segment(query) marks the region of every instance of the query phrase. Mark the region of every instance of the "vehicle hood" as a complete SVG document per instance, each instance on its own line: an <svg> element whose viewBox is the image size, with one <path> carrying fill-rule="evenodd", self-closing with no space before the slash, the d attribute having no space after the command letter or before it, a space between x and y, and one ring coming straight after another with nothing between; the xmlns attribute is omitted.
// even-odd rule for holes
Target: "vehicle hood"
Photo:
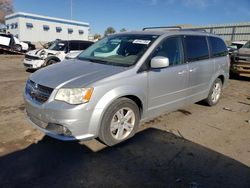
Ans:
<svg viewBox="0 0 250 188"><path fill-rule="evenodd" d="M49 66L37 71L30 76L30 79L38 84L52 88L58 88L62 87L67 88L75 88L84 87L89 85L104 78L111 76L124 71L129 68L123 67L94 63L86 61L74 60L69 60L61 63Z"/></svg>
<svg viewBox="0 0 250 188"><path fill-rule="evenodd" d="M250 49L248 48L240 48L238 51L238 55L249 56L250 56Z"/></svg>
<svg viewBox="0 0 250 188"><path fill-rule="evenodd" d="M44 49L35 49L37 50L32 50L26 53L28 55L32 56L41 57L41 54L45 54L46 56L50 55L54 55L59 52L59 51Z"/></svg>

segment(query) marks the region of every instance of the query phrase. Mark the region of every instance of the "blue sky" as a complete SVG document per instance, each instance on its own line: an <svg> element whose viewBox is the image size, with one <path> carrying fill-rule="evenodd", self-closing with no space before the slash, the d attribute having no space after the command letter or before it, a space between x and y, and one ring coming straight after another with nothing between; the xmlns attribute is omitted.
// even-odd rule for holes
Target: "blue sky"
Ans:
<svg viewBox="0 0 250 188"><path fill-rule="evenodd" d="M128 30L133 30L140 29L147 26L162 26L182 24L189 24L198 25L224 23L250 22L250 0L169 0L73 0L73 20L84 21L90 23L92 34L96 33L103 34L105 29L109 26L113 26L118 32L121 28L125 28ZM70 0L13 0L15 11L19 11L61 18L70 19Z"/></svg>

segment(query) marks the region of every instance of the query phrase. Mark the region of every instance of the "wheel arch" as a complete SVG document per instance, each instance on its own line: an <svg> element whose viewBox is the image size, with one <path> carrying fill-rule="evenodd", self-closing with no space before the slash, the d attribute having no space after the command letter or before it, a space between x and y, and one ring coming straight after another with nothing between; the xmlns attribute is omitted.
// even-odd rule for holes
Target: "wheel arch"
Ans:
<svg viewBox="0 0 250 188"><path fill-rule="evenodd" d="M46 58L45 63L49 62L51 60L55 60L53 61L60 62L61 61L58 57L54 56L50 56Z"/></svg>
<svg viewBox="0 0 250 188"><path fill-rule="evenodd" d="M101 123L104 113L111 104L117 99L125 97L135 102L138 107L140 112L140 116L142 117L145 110L146 98L146 96L144 92L137 88L135 87L128 86L124 87L120 87L113 89L109 91L104 95L103 95L94 108L91 118L90 123L91 124L89 132L90 132L97 136L98 135Z"/></svg>

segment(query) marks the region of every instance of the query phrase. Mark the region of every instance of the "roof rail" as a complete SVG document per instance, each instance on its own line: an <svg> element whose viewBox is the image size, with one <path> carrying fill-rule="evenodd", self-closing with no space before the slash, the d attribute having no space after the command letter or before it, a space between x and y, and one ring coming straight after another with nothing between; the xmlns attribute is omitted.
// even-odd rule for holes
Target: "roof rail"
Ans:
<svg viewBox="0 0 250 188"><path fill-rule="evenodd" d="M196 28L198 29L194 28L189 28L191 29L187 28L180 29L183 31L194 31L207 32L205 29L200 29Z"/></svg>
<svg viewBox="0 0 250 188"><path fill-rule="evenodd" d="M148 30L162 29L165 30L180 30L183 28L180 26L167 26L163 27L146 27L142 29L143 31Z"/></svg>

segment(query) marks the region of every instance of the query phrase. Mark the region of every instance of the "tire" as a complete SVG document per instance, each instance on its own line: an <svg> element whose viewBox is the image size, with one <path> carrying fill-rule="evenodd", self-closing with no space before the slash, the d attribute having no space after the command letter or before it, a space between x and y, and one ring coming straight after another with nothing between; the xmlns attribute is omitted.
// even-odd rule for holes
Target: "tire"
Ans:
<svg viewBox="0 0 250 188"><path fill-rule="evenodd" d="M107 109L103 116L101 123L99 135L99 140L105 144L109 146L112 146L130 138L135 134L138 128L140 119L140 114L139 109L136 103L133 101L127 98L120 98L113 102Z"/></svg>
<svg viewBox="0 0 250 188"><path fill-rule="evenodd" d="M53 60L49 60L48 62L47 60L46 66L47 66L57 63L57 61Z"/></svg>
<svg viewBox="0 0 250 188"><path fill-rule="evenodd" d="M222 83L221 79L217 78L213 84L211 89L210 90L207 100L206 98L205 101L209 106L213 106L217 104L219 101L222 91Z"/></svg>
<svg viewBox="0 0 250 188"><path fill-rule="evenodd" d="M22 46L17 44L16 43L13 47L13 51L14 50L18 52L21 52L22 50Z"/></svg>

